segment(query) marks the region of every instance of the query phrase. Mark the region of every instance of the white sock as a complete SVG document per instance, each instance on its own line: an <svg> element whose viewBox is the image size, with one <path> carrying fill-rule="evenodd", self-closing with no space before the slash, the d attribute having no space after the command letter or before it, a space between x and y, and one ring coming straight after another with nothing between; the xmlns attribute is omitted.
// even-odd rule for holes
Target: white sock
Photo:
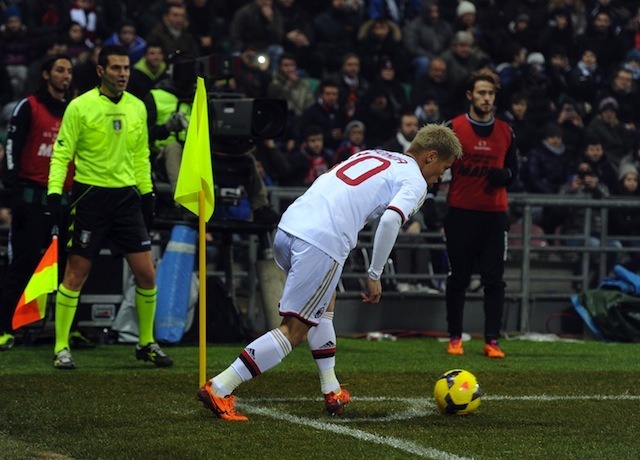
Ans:
<svg viewBox="0 0 640 460"><path fill-rule="evenodd" d="M245 382L278 365L292 350L291 344L281 331L277 328L264 334L246 346L237 359L233 362L229 368L212 379L214 386L214 392L219 396L226 396L234 391L240 383ZM220 390L220 395L216 392Z"/></svg>
<svg viewBox="0 0 640 460"><path fill-rule="evenodd" d="M338 393L340 390L340 385L335 373L336 336L333 322L334 312L325 312L317 326L311 328L308 333L307 338L310 348L318 369L320 379L321 389L323 393L333 392Z"/></svg>

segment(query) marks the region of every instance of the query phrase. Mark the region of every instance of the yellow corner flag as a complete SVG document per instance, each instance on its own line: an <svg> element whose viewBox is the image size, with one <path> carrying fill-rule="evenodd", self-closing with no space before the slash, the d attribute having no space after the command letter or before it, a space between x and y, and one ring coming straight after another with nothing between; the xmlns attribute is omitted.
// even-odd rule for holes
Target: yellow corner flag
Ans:
<svg viewBox="0 0 640 460"><path fill-rule="evenodd" d="M20 298L14 313L12 321L12 326L14 330L44 318L46 311L47 295L56 290L58 286L58 237L54 235L51 243L39 263Z"/></svg>
<svg viewBox="0 0 640 460"><path fill-rule="evenodd" d="M175 201L196 215L203 215L207 222L213 214L215 203L212 165L211 160L209 131L208 108L205 85L203 77L197 77L197 86L188 129L174 196ZM204 191L204 210L199 209L199 191Z"/></svg>

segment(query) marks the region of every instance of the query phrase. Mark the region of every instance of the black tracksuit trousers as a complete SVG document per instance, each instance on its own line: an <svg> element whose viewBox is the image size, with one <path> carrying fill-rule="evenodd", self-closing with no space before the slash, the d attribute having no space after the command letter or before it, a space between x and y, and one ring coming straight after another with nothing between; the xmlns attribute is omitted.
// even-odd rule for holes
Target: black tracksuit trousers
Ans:
<svg viewBox="0 0 640 460"><path fill-rule="evenodd" d="M507 235L509 228L509 219L506 212L496 212L474 211L451 207L444 220L447 250L450 264L450 273L447 279L446 299L448 331L451 337L460 337L463 331L463 314L466 292L474 269L478 268L484 290L485 339L496 339L500 336L504 306L505 283L503 277L507 246Z"/></svg>

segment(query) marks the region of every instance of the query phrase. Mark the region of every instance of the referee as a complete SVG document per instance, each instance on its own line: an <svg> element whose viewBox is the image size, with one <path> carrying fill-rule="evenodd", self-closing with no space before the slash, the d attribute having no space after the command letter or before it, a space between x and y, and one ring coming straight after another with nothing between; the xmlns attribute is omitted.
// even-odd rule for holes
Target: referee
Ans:
<svg viewBox="0 0 640 460"><path fill-rule="evenodd" d="M503 279L509 226L507 188L516 179L518 160L514 135L509 125L493 117L493 107L499 84L497 77L491 71L481 70L471 75L465 95L470 103L469 112L446 122L460 138L464 154L462 158L456 160L451 168L452 178L447 197L449 210L444 222L446 242L450 265L450 273L447 279L446 299L448 330L450 337L447 349L448 354L460 355L464 353L462 341L463 323L463 313L466 291L474 269L479 269L482 285L484 289L485 339L483 354L491 358L504 358L505 354L499 347L498 340L501 333L505 286Z"/></svg>
<svg viewBox="0 0 640 460"><path fill-rule="evenodd" d="M114 254L123 254L131 268L136 280L135 300L139 323L139 341L135 353L136 359L150 361L158 367L167 367L173 364L172 360L162 351L153 338L153 328L157 297L154 268L148 231L153 215L154 198L148 145L147 114L143 102L125 91L130 76L130 63L127 51L119 46L106 46L100 51L97 67L101 85L72 100L65 111L51 160L47 196L47 212L52 216L59 214L62 189L69 165L73 161L75 168L67 249L69 253L62 282L56 297L55 322L56 333L54 367L61 369L75 369L76 365L69 350L69 331L77 308L81 290L89 274L94 259L107 242Z"/></svg>

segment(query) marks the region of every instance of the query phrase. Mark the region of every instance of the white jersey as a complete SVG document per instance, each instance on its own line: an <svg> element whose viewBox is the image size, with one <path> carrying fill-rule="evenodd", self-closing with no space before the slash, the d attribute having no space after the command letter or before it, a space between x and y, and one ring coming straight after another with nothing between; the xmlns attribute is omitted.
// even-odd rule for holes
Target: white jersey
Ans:
<svg viewBox="0 0 640 460"><path fill-rule="evenodd" d="M322 250L342 265L348 256L349 252L356 246L358 233L369 222L378 217L387 209L392 209L400 215L403 224L421 207L426 197L427 185L414 158L400 153L377 150L368 150L356 154L320 176L305 193L301 196L285 211L279 224L279 228L292 235L305 241Z"/></svg>

